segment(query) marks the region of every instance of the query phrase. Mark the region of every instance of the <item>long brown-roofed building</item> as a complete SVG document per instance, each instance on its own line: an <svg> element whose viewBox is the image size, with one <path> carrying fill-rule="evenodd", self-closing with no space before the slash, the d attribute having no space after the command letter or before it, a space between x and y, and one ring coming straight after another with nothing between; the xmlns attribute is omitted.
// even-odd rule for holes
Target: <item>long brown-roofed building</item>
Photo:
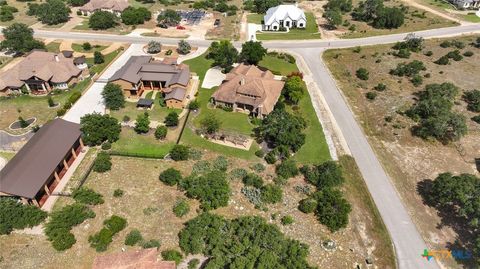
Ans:
<svg viewBox="0 0 480 269"><path fill-rule="evenodd" d="M215 105L220 106L232 107L234 111L247 112L254 116L262 118L272 112L280 96L284 85L283 81L274 79L274 75L269 71L263 71L253 65L240 64L228 73L225 80L215 92L212 96L212 100Z"/></svg>
<svg viewBox="0 0 480 269"><path fill-rule="evenodd" d="M0 73L0 95L6 95L17 91L25 86L27 90L35 94L45 94L49 92L53 89L66 89L71 85L77 82L83 78L81 69L74 64L74 59L65 57L62 53L53 53L44 51L34 50L12 68Z"/></svg>
<svg viewBox="0 0 480 269"><path fill-rule="evenodd" d="M24 203L33 204L41 207L46 200L54 190L70 166L77 157L83 146L81 136L80 125L60 119L55 119L41 127L38 131L6 165L0 172L0 196L11 196L20 198Z"/></svg>
<svg viewBox="0 0 480 269"><path fill-rule="evenodd" d="M96 257L93 264L92 269L175 269L176 265L174 261L160 261L157 259L158 253L155 247L154 248L146 249L110 254Z"/></svg>
<svg viewBox="0 0 480 269"><path fill-rule="evenodd" d="M176 64L176 61L172 62L168 59L163 61L157 61L149 56L132 56L123 67L116 72L108 81L119 85L124 91L126 98L140 98L145 90L149 90L160 91L164 96L167 107L176 108L184 108L186 104L186 93L189 86L191 77L189 67L182 64Z"/></svg>
<svg viewBox="0 0 480 269"><path fill-rule="evenodd" d="M127 8L129 7L128 1L126 0L92 0L87 3L78 9L82 12L83 16L88 16L95 12L96 11L107 11L112 13L116 15L116 16L120 16L123 11Z"/></svg>

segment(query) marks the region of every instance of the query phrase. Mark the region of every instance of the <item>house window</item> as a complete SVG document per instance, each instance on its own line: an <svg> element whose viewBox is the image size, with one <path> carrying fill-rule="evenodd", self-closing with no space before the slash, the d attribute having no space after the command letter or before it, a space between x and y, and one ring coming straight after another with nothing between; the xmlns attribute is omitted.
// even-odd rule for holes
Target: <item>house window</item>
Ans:
<svg viewBox="0 0 480 269"><path fill-rule="evenodd" d="M298 25L299 27L303 27L303 23L299 23Z"/></svg>

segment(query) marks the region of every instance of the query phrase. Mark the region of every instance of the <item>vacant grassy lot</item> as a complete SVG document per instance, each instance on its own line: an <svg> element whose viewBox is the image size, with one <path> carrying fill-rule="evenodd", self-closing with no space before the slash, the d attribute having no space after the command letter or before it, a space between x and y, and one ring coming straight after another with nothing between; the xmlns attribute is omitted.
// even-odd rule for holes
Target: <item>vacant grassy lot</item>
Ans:
<svg viewBox="0 0 480 269"><path fill-rule="evenodd" d="M449 171L457 173L476 173L474 158L478 158L480 133L479 125L469 119L476 114L466 111L466 104L459 97L453 109L466 116L469 133L458 142L446 146L434 141L426 141L411 135L410 128L416 123L400 113L412 105L416 92L422 90L425 84L450 82L465 90L478 89L480 79L475 73L480 67L480 50L468 45L477 36L455 38L467 45L461 52L471 51L475 54L471 57L465 57L459 62L452 61L449 65L437 65L432 62L456 48L443 48L438 45L444 40L426 40L423 52L413 53L409 59L401 59L391 55L391 45L364 47L356 54L353 49L331 50L324 53L324 58L362 126L381 161L415 220L429 247L436 249L445 248L447 242L453 243L456 237L452 229L442 227L436 211L423 205L421 196L417 193L417 181L434 178L440 173ZM421 74L431 74L423 77L423 86L415 87L405 78L390 76L389 71L399 63L413 60L421 60L428 70ZM364 95L380 82L387 84L387 91L378 92L378 97L373 101L368 101ZM369 81L360 81L355 76L355 71L361 67L367 68L370 74ZM427 51L432 51L432 56L423 55ZM453 264L446 264L446 267L457 267Z"/></svg>
<svg viewBox="0 0 480 269"><path fill-rule="evenodd" d="M57 111L64 103L72 93L74 91L83 92L90 83L90 79L85 79L79 83L69 91L63 91L60 93L51 95L51 96L55 102L60 104L60 106L52 108L48 107L48 96L38 96L23 95L16 97L10 97L0 98L0 110L1 114L0 121L0 128L9 132L13 132L8 127L13 122L17 120L20 115L25 119L28 119L33 117L37 118L36 124L41 125L50 120L55 119Z"/></svg>
<svg viewBox="0 0 480 269"><path fill-rule="evenodd" d="M0 22L0 26L8 26L16 22L26 24L30 26L38 22L38 21L34 16L30 16L26 15L26 11L28 10L28 6L26 1L6 0L8 6L16 7L19 11L15 13L13 13L14 17L14 19L10 21L2 22ZM31 1L31 3L42 3L39 1L34 1Z"/></svg>
<svg viewBox="0 0 480 269"><path fill-rule="evenodd" d="M480 21L480 17L479 17L475 15L476 10L470 10L467 14L453 13L454 12L457 11L457 7L446 0L417 0L418 3L423 4L434 9L446 14L454 18L458 18L458 19L476 23ZM449 11L453 11L453 12L449 12Z"/></svg>
<svg viewBox="0 0 480 269"><path fill-rule="evenodd" d="M321 37L319 33L318 28L315 17L313 13L306 13L307 23L305 29L301 29L293 28L287 33L275 32L262 32L264 33L257 32L257 40L295 40L316 39L320 39ZM253 17L248 17L248 19L252 18L254 21L258 21L258 16Z"/></svg>
<svg viewBox="0 0 480 269"><path fill-rule="evenodd" d="M277 57L269 55L267 55L259 62L258 66L261 67L271 70L273 70L278 74L285 76L290 74L293 72L298 71L298 69L295 63L290 63L283 59L281 59Z"/></svg>
<svg viewBox="0 0 480 269"><path fill-rule="evenodd" d="M132 154L148 155L159 156L165 156L170 150L173 146L174 142L168 140L164 141L156 139L153 134L155 130L151 130L148 134L138 134L131 128L123 127L120 135L120 139L116 142L112 144L112 150L115 151Z"/></svg>

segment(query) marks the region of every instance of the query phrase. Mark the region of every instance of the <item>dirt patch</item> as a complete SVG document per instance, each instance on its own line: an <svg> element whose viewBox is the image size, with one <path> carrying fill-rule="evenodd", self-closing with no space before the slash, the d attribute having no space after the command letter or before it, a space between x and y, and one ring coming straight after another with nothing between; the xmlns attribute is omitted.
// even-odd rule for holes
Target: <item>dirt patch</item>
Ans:
<svg viewBox="0 0 480 269"><path fill-rule="evenodd" d="M467 45L461 52L470 51L474 52L474 56L465 58L461 61L442 66L432 63L455 48L442 48L438 45L444 40L427 40L422 53L412 53L410 59L401 59L391 55L391 45L364 47L357 53L349 49L327 51L324 56L333 74L361 124L385 169L394 182L396 188L430 249L444 249L449 242L453 243L457 236L451 228L442 225L435 209L425 206L417 190L417 183L425 179L433 179L440 173L449 171L453 173L477 173L474 161L480 151L480 126L469 119L476 114L466 111L466 105L459 97L455 103L454 110L466 116L469 133L459 141L446 146L434 141L425 141L412 135L410 129L416 124L411 119L398 113L411 106L415 98L414 93L423 89L425 84L451 82L460 87L462 91L478 88L480 79L475 73L480 67L480 50L468 45L477 36L456 38ZM388 75L389 70L396 67L397 63L413 61L420 60L426 65L428 76L424 77L423 86L416 87L407 79ZM373 101L367 100L364 95L379 83L387 84L387 91L378 92L378 97ZM355 76L356 69L366 67L371 75L368 81L360 81ZM457 268L457 264L446 262L446 266ZM423 55L424 51L432 51L433 56Z"/></svg>

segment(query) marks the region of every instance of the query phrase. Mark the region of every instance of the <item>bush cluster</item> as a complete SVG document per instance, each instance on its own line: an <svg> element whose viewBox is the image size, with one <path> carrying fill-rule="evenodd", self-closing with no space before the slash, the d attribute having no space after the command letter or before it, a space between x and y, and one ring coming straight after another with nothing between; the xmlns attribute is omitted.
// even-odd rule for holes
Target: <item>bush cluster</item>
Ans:
<svg viewBox="0 0 480 269"><path fill-rule="evenodd" d="M178 217L182 217L186 215L190 211L190 207L188 203L185 199L180 199L182 200L178 200L173 207L173 211L176 216Z"/></svg>
<svg viewBox="0 0 480 269"><path fill-rule="evenodd" d="M167 185L172 186L176 185L178 183L182 180L182 176L179 170L177 170L173 168L168 168L161 173L159 177L160 181L161 181Z"/></svg>
<svg viewBox="0 0 480 269"><path fill-rule="evenodd" d="M132 229L127 235L125 239L125 245L132 246L133 246L142 241L143 239L143 237L138 229Z"/></svg>
<svg viewBox="0 0 480 269"><path fill-rule="evenodd" d="M23 229L29 227L33 227L39 224L44 221L48 214L39 208L35 206L31 205L25 205L12 198L2 197L0 199L0 234L7 234L11 233L15 229Z"/></svg>
<svg viewBox="0 0 480 269"><path fill-rule="evenodd" d="M83 187L76 189L72 194L72 198L77 202L82 204L91 205L103 204L104 200L102 195L97 193L91 189L84 187Z"/></svg>
<svg viewBox="0 0 480 269"><path fill-rule="evenodd" d="M165 250L161 252L161 257L162 255L163 260L170 261L175 261L176 265L177 265L182 261L183 257L183 256L179 251L168 249L170 250Z"/></svg>
<svg viewBox="0 0 480 269"><path fill-rule="evenodd" d="M124 218L114 215L108 219L104 221L104 227L97 233L93 235L89 236L89 242L91 247L95 248L97 252L102 252L106 250L113 239L113 236L122 230L127 226L127 222Z"/></svg>
<svg viewBox="0 0 480 269"><path fill-rule="evenodd" d="M104 152L99 152L94 162L93 167L93 171L101 173L105 172L110 170L112 165L111 160L111 156L108 154Z"/></svg>

